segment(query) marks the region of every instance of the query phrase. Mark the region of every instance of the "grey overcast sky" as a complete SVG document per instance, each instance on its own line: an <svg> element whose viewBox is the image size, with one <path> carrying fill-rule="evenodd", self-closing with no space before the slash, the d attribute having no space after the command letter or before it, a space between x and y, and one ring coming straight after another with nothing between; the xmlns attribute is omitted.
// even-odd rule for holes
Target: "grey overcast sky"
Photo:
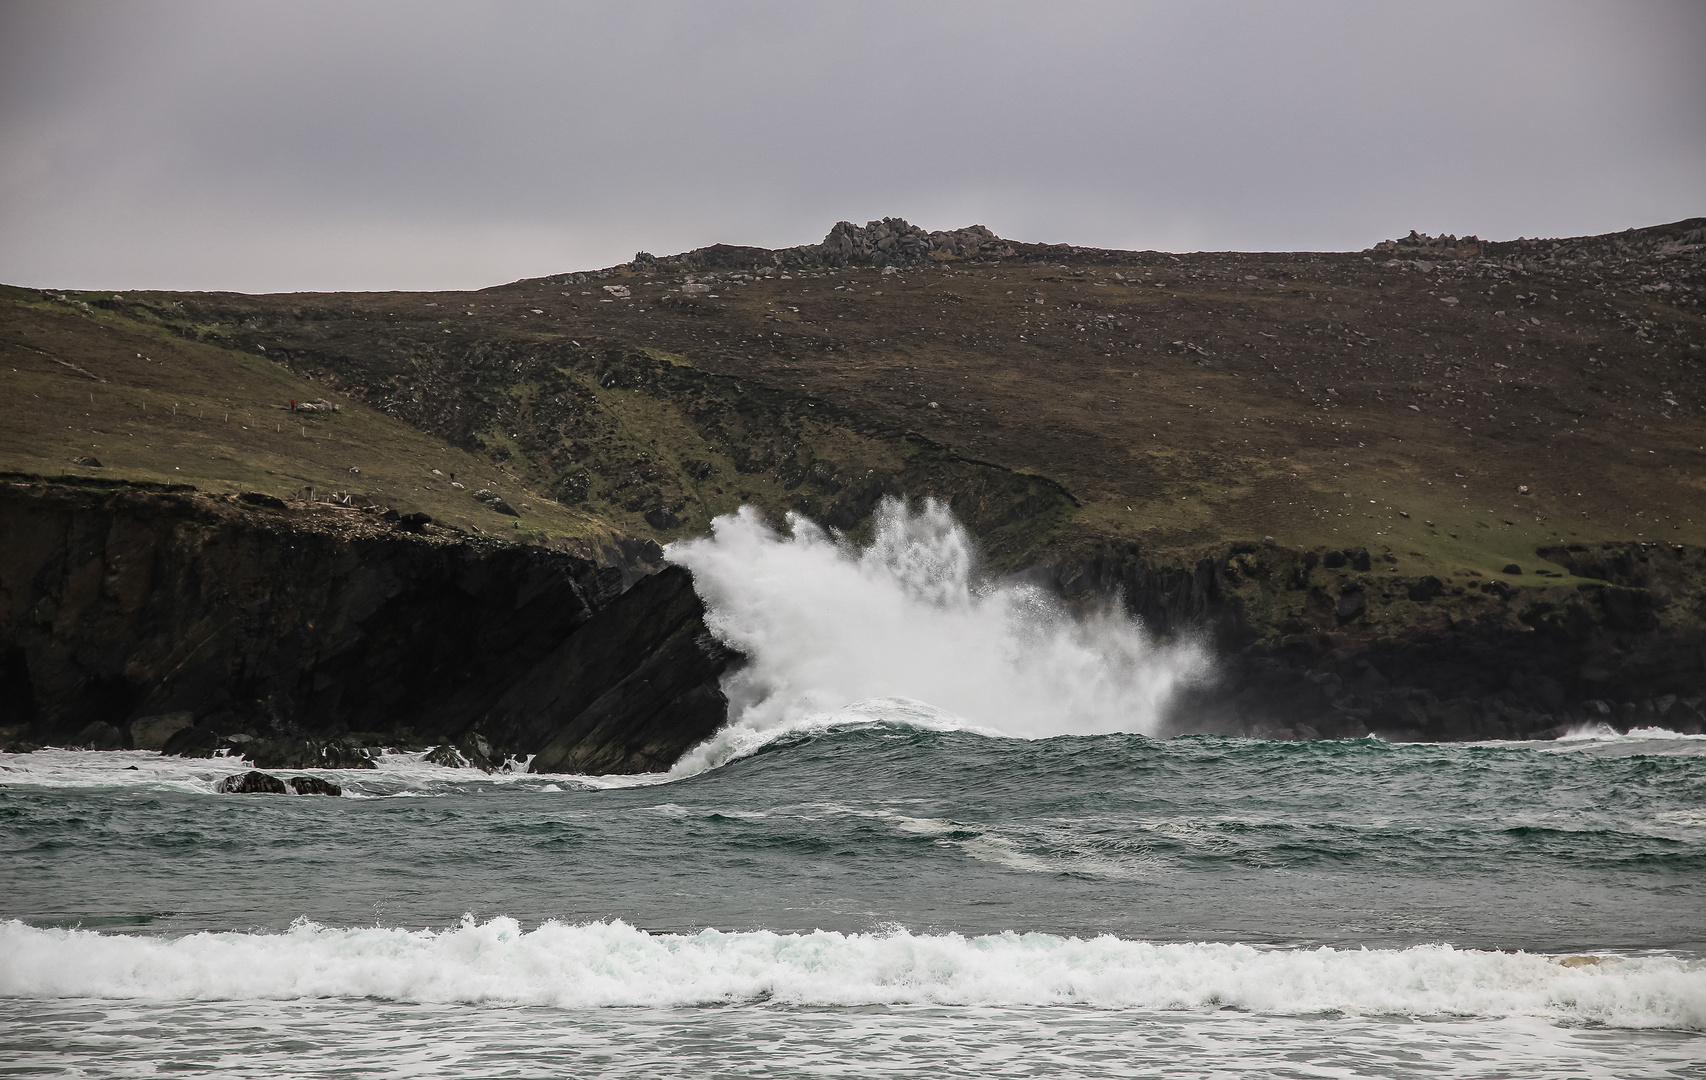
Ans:
<svg viewBox="0 0 1706 1080"><path fill-rule="evenodd" d="M1412 229L1503 238L1603 232L1706 214L1706 2L1178 2L729 2L529 3L0 0L0 281L37 287L272 290L469 288L723 242L778 246L817 241L835 221L900 216L931 229L980 223L1017 240L1168 250L1357 249Z"/></svg>

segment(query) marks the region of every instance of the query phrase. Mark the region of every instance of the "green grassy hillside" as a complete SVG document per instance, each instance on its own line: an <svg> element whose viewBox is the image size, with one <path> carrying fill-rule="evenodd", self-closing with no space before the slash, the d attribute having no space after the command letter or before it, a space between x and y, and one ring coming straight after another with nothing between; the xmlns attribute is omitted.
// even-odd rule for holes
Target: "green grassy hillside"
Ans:
<svg viewBox="0 0 1706 1080"><path fill-rule="evenodd" d="M1361 253L1163 255L961 239L932 251L928 239L852 266L825 246L779 251L724 247L467 293L278 295L5 293L5 344L21 416L0 439L0 468L60 472L74 456L96 455L110 474L271 491L344 490L474 527L574 540L617 532L665 541L705 530L712 517L746 502L857 531L884 494L949 498L1000 568L1083 560L1114 549L1178 567L1271 537L1282 551L1369 551L1370 622L1391 630L1433 616L1404 605L1397 583L1433 576L1477 599L1491 580L1536 594L1580 581L1536 552L1558 545L1706 544L1706 271L1706 223L1699 220L1605 237L1500 243L1416 236ZM1250 595L1277 633L1303 599ZM323 395L345 405L337 414L288 413L285 401ZM497 491L521 513L512 521L471 500L476 486Z"/></svg>
<svg viewBox="0 0 1706 1080"><path fill-rule="evenodd" d="M214 493L254 491L289 499L343 499L427 514L446 525L528 539L596 545L613 534L613 526L582 510L569 509L531 493L519 478L488 456L465 450L292 373L257 350L241 350L187 339L151 322L123 316L109 295L46 300L38 291L0 289L0 377L12 414L0 429L0 470L41 475L69 475L186 484ZM524 514L518 518L500 514L471 495L484 487L498 492ZM337 411L293 411L289 403L327 399Z"/></svg>

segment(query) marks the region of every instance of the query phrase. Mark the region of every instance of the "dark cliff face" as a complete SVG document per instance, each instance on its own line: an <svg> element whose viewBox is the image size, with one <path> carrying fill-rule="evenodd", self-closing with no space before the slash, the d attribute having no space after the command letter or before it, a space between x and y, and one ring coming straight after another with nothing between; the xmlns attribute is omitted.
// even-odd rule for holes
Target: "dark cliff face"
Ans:
<svg viewBox="0 0 1706 1080"><path fill-rule="evenodd" d="M1404 577L1363 550L1320 552L1243 544L1191 568L1151 564L1136 550L1108 552L1056 564L1047 571L1046 582L1071 600L1118 600L1158 635L1201 634L1219 655L1214 681L1181 694L1170 709L1170 729L1298 738L1382 736L1409 741L1554 737L1576 727L1602 723L1621 729L1655 725L1690 734L1706 730L1706 550L1677 544L1606 543L1540 548L1526 574L1448 582L1430 576Z"/></svg>
<svg viewBox="0 0 1706 1080"><path fill-rule="evenodd" d="M717 729L727 713L717 682L732 656L707 633L686 571L669 569L623 591L623 573L562 552L475 539L431 526L413 533L360 513L266 508L189 492L118 485L105 490L40 483L0 484L0 721L10 741L201 752L234 745L263 765L362 764L376 746L455 746L461 757L483 765L537 753L537 768L622 773L662 768Z"/></svg>

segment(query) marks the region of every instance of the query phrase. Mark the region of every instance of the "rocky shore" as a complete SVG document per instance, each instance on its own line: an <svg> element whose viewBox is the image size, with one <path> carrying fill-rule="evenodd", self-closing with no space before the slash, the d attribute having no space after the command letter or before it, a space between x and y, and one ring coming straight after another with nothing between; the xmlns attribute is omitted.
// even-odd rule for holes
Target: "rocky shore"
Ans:
<svg viewBox="0 0 1706 1080"><path fill-rule="evenodd" d="M11 751L42 745L150 749L189 756L238 753L259 769L369 768L380 749L425 750L441 765L583 773L661 771L727 721L719 679L736 658L710 635L687 573L677 566L645 574L556 551L463 534L422 520L391 520L381 508L347 512L270 498L216 497L172 486L12 479L0 485L0 737ZM1120 602L1159 636L1206 634L1218 655L1215 678L1174 702L1170 730L1296 738L1381 736L1399 741L1555 737L1588 725L1706 731L1706 637L1699 630L1706 551L1679 545L1610 544L1543 549L1526 575L1558 580L1550 589L1400 576L1363 550L1325 551L1246 543L1187 568L1149 562L1136 549L1104 551L1037 569L1031 575L1077 604Z"/></svg>
<svg viewBox="0 0 1706 1080"><path fill-rule="evenodd" d="M346 511L270 498L215 497L167 485L68 483L16 478L0 484L0 734L10 750L43 745L152 749L200 757L235 750L259 768L365 767L380 748L428 750L447 763L497 768L530 758L540 771L635 772L664 768L723 723L727 709L717 681L733 657L709 635L685 570L634 576L572 554L469 535L420 520L390 520L382 508Z"/></svg>

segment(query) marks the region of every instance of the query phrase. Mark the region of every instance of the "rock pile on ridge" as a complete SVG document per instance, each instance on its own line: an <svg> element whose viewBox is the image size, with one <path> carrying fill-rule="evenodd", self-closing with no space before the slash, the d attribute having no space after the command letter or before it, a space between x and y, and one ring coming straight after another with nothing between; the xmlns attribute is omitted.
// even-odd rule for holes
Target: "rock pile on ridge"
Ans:
<svg viewBox="0 0 1706 1080"><path fill-rule="evenodd" d="M638 271L672 273L723 270L777 271L855 266L910 266L972 257L982 254L1014 254L1010 245L985 226L977 225L946 231L927 231L900 218L886 218L860 226L844 221L838 222L820 243L777 249L718 244L673 256L659 257L640 251L629 266ZM560 283L587 280L588 274L566 276Z"/></svg>

